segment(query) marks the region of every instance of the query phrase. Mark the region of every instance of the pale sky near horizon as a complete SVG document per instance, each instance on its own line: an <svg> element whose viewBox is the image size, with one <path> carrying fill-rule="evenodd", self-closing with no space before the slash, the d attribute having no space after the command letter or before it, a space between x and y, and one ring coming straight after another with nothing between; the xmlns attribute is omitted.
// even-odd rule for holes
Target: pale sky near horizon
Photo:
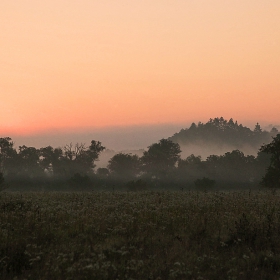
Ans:
<svg viewBox="0 0 280 280"><path fill-rule="evenodd" d="M254 122L280 124L280 0L274 0L194 0L155 0L151 1L109 0L96 1L52 0L47 1L25 0L1 0L0 5L0 96L0 136L39 134L57 130L71 132L111 127L126 126L177 124L204 121L216 117L233 118L242 123Z"/></svg>

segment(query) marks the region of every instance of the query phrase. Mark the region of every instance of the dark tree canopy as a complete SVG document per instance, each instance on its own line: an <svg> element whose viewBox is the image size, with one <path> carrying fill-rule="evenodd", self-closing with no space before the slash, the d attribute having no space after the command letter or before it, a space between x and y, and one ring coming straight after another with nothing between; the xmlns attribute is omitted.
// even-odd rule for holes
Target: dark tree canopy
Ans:
<svg viewBox="0 0 280 280"><path fill-rule="evenodd" d="M122 153L118 153L111 158L108 165L108 168L113 175L119 177L121 177L127 180L129 180L139 174L140 170L140 164L139 157L136 155Z"/></svg>
<svg viewBox="0 0 280 280"><path fill-rule="evenodd" d="M257 150L262 143L268 143L277 130L276 128L272 128L271 132L263 131L258 122L255 126L254 130L242 125L232 119L228 121L222 117L218 118L211 119L206 123L199 122L198 124L192 123L190 127L182 130L178 133L175 133L172 137L168 138L173 141L182 145L195 144L200 143L201 145L205 145L209 144L217 146L224 145L230 146L235 149L241 149L245 146L251 147Z"/></svg>
<svg viewBox="0 0 280 280"><path fill-rule="evenodd" d="M63 149L59 148L54 149L50 146L40 149L40 165L46 170L55 175L60 176L72 176L76 173L84 174L88 174L92 172L95 166L94 162L99 159L98 158L101 152L105 149L99 141L92 140L90 146L86 147L84 143L74 145L71 143L63 147Z"/></svg>
<svg viewBox="0 0 280 280"><path fill-rule="evenodd" d="M13 143L11 138L7 137L3 138L0 138L0 172L1 172L5 175L10 175L16 173L17 164L18 158L17 152L14 148L14 143Z"/></svg>
<svg viewBox="0 0 280 280"><path fill-rule="evenodd" d="M149 173L158 177L164 176L170 171L175 168L175 164L177 163L180 158L181 149L178 143L175 143L170 140L166 139L160 139L159 143L155 143L148 147L148 151L145 151L141 160L143 164L143 170Z"/></svg>
<svg viewBox="0 0 280 280"><path fill-rule="evenodd" d="M40 150L37 149L33 147L28 147L24 145L19 147L19 151L18 155L20 163L20 171L19 169L20 174L29 177L33 178L37 176L41 176L42 175L44 171L42 167L41 167L39 163L40 159Z"/></svg>
<svg viewBox="0 0 280 280"><path fill-rule="evenodd" d="M0 192L4 187L5 179L4 178L3 173L0 172Z"/></svg>
<svg viewBox="0 0 280 280"><path fill-rule="evenodd" d="M263 184L267 186L280 187L280 135L278 134L271 143L262 146L257 156L246 155L237 148L222 155L210 155L205 161L199 156L192 154L184 159L180 157L181 150L179 143L174 142L170 139L162 139L158 142L150 145L140 158L136 155L121 152L115 155L110 159L107 168L100 168L95 172L95 163L98 159L101 152L105 149L99 141L92 140L89 146L83 144L67 145L61 148L54 148L50 146L39 149L33 147L21 146L16 150L10 137L0 138L0 184L5 179L5 186L27 187L40 186L44 189L50 187L84 186L91 187L100 186L106 189L113 189L117 187L135 190L148 188L188 188L196 185L200 187L212 185L212 181L216 181L215 188L226 187L256 187L263 177ZM194 141L204 136L208 139L217 140L217 134L233 141L240 141L244 135L259 140L268 133L263 131L258 123L253 131L231 120L227 121L222 118L215 118L204 124L200 122L197 125L193 123L189 129L179 132ZM276 133L278 129L272 129L271 132Z"/></svg>
<svg viewBox="0 0 280 280"><path fill-rule="evenodd" d="M264 145L260 148L260 152L263 152L268 154L271 156L270 160L270 164L264 177L263 176L262 184L269 187L280 187L280 134L277 134L273 139L271 143Z"/></svg>

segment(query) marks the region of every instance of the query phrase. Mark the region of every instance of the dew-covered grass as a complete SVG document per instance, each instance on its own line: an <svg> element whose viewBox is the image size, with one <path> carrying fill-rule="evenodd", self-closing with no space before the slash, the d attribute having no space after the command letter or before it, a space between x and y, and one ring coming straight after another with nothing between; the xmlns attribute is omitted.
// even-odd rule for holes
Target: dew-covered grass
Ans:
<svg viewBox="0 0 280 280"><path fill-rule="evenodd" d="M277 192L183 192L130 192L24 193L5 192L0 194L0 279L178 279L280 279L280 197Z"/></svg>

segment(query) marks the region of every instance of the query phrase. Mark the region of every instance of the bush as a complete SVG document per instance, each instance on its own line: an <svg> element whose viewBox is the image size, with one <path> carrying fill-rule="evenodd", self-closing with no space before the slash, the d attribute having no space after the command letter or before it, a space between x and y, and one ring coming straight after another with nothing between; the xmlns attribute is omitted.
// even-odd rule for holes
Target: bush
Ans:
<svg viewBox="0 0 280 280"><path fill-rule="evenodd" d="M3 189L7 188L6 183L5 185L5 180L3 175L4 174L0 172L0 191L5 190Z"/></svg>
<svg viewBox="0 0 280 280"><path fill-rule="evenodd" d="M106 168L98 168L97 171L97 175L103 177L107 177L109 174L109 170Z"/></svg>
<svg viewBox="0 0 280 280"><path fill-rule="evenodd" d="M139 179L135 181L133 180L134 181L129 181L126 185L126 187L129 189L127 190L134 191L142 191L147 189L147 183L144 181L140 179Z"/></svg>
<svg viewBox="0 0 280 280"><path fill-rule="evenodd" d="M85 175L81 175L80 173L76 173L70 178L69 183L74 186L89 186L91 184L91 180L90 180L89 176Z"/></svg>
<svg viewBox="0 0 280 280"><path fill-rule="evenodd" d="M260 151L260 152L264 152L271 155L270 161L270 165L266 173L261 182L263 186L270 187L279 188L280 186L280 134L277 134L277 136L273 137L273 141L269 144L261 146Z"/></svg>
<svg viewBox="0 0 280 280"><path fill-rule="evenodd" d="M279 171L275 168L271 166L267 168L267 171L264 177L262 178L261 185L266 186L264 187L279 188L280 186L280 176Z"/></svg>
<svg viewBox="0 0 280 280"><path fill-rule="evenodd" d="M210 179L206 177L201 178L203 179L198 179L194 181L195 187L200 188L206 189L209 188L213 187L215 184L215 180Z"/></svg>

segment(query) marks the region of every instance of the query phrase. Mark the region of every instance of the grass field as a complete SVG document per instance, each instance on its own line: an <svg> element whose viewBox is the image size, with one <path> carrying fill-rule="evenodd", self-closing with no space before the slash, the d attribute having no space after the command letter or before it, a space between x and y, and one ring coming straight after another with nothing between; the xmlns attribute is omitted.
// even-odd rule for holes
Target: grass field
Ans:
<svg viewBox="0 0 280 280"><path fill-rule="evenodd" d="M0 194L0 279L178 279L280 279L280 197L277 192L270 191L264 192L169 192L128 192L54 193L22 193L4 192Z"/></svg>

